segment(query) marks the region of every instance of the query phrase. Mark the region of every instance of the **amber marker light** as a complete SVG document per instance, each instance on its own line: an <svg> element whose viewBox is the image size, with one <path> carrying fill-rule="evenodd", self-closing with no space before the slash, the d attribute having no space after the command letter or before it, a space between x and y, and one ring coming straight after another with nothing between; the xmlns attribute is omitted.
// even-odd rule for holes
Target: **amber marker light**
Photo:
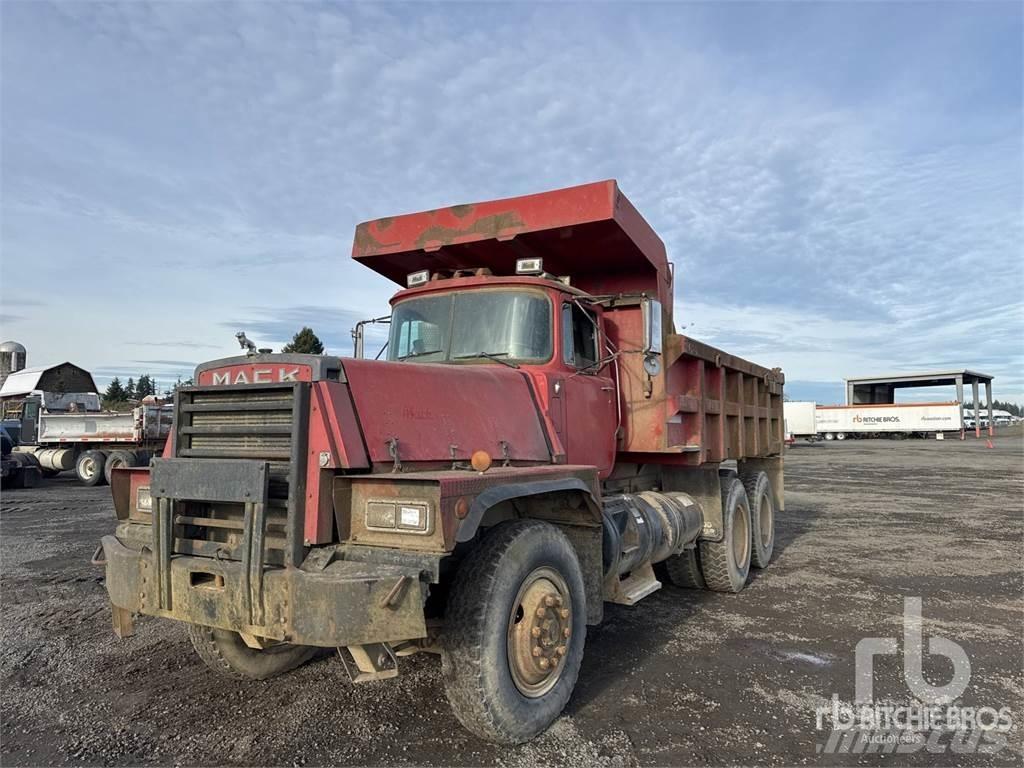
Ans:
<svg viewBox="0 0 1024 768"><path fill-rule="evenodd" d="M471 465L473 469L481 473L486 472L492 464L492 458L485 450L478 450L473 453L471 457Z"/></svg>

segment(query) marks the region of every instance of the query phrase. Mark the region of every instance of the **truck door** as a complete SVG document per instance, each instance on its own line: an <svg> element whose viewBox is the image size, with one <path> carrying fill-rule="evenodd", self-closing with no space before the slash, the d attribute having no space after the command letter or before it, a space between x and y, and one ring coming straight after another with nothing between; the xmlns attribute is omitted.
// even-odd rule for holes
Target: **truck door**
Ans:
<svg viewBox="0 0 1024 768"><path fill-rule="evenodd" d="M561 337L561 356L568 370L560 382L564 405L563 436L569 464L584 464L598 467L602 478L608 475L614 463L616 432L618 426L615 382L608 374L611 369L606 366L602 371L597 364L602 359L601 342L596 315L573 301L562 304Z"/></svg>
<svg viewBox="0 0 1024 768"><path fill-rule="evenodd" d="M25 400L21 418L21 434L18 441L23 444L35 444L37 440L37 436L40 412L40 399L37 397L32 397Z"/></svg>

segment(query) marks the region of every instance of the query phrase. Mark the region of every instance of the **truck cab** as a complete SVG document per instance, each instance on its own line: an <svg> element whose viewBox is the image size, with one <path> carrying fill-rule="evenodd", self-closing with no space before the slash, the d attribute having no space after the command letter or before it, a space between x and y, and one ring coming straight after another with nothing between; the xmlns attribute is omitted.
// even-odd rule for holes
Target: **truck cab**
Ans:
<svg viewBox="0 0 1024 768"><path fill-rule="evenodd" d="M588 294L571 288L551 275L496 277L486 274L468 276L424 275L413 278L425 281L394 296L386 355L388 360L430 365L503 365L528 374L563 447L566 463L595 466L601 479L609 477L614 465L618 435L616 362L617 356L604 328L604 308ZM542 272L542 262L536 258L517 265L519 270Z"/></svg>

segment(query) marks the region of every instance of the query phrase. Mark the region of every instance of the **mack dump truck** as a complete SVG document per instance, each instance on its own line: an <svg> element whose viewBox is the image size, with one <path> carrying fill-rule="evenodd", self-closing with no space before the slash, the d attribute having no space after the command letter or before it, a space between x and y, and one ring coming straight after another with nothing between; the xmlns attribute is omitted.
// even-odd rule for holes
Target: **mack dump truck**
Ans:
<svg viewBox="0 0 1024 768"><path fill-rule="evenodd" d="M470 732L499 743L520 743L542 733L567 704L580 668L587 627L601 622L606 601L632 606L664 583L729 592L743 589L751 566L764 568L772 558L775 513L783 509L783 375L678 334L673 325L673 273L661 240L611 180L567 189L370 221L357 226L353 259L404 287L393 298L386 360L288 354L252 354L200 364L192 386L179 389L167 448L150 466L114 469L111 485L118 526L101 544L116 635L130 635L135 613L184 621L198 656L214 670L234 677L264 679L289 671L325 648L336 649L355 683L397 676L399 657L422 651L440 653L446 693L457 718Z"/></svg>

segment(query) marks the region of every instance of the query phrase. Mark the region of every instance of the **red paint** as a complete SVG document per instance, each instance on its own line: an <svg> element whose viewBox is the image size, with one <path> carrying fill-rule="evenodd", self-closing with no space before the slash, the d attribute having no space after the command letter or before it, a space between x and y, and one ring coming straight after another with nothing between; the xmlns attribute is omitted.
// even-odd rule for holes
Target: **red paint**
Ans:
<svg viewBox="0 0 1024 768"><path fill-rule="evenodd" d="M522 461L550 462L551 458L541 418L531 394L529 380L524 373L496 363L481 365L445 365L357 360L345 360L344 367L370 459L374 464L390 465L393 461L386 441L397 437L401 462L426 462L451 461L450 446L455 445L455 458L466 462L475 450L485 450L498 462L502 456L501 440L509 444L510 458Z"/></svg>
<svg viewBox="0 0 1024 768"><path fill-rule="evenodd" d="M333 519L332 504L333 477L336 469L368 469L369 465L348 388L345 384L331 381L321 381L313 384L311 390L307 453L306 502L306 513L304 521L304 539L311 543L326 543L331 540ZM320 460L321 453L328 453L331 459L324 465Z"/></svg>

